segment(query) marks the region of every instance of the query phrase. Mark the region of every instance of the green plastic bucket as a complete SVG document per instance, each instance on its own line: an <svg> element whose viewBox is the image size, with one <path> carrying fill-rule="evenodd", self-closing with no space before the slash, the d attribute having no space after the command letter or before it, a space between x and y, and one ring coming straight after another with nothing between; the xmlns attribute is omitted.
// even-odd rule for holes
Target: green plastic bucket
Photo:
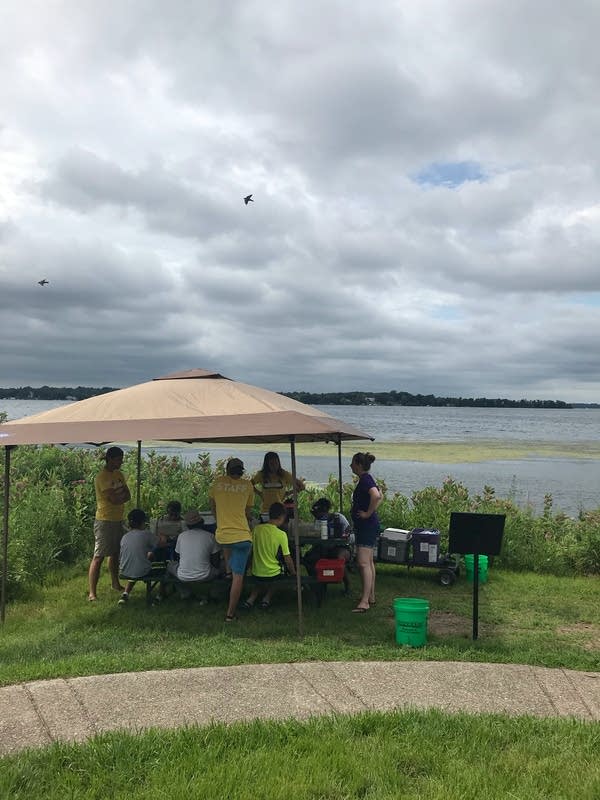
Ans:
<svg viewBox="0 0 600 800"><path fill-rule="evenodd" d="M393 604L396 627L396 644L417 647L425 645L427 640L427 624L429 612L429 601L418 598L401 598L394 598Z"/></svg>
<svg viewBox="0 0 600 800"><path fill-rule="evenodd" d="M479 555L479 583L486 583L488 579L488 556L484 555ZM466 575L468 582L474 582L474 554L468 554L464 556Z"/></svg>

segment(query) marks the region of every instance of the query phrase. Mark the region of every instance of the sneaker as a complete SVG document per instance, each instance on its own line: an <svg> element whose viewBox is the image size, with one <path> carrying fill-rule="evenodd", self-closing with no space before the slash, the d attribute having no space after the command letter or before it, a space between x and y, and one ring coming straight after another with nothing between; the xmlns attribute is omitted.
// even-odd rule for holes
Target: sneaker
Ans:
<svg viewBox="0 0 600 800"><path fill-rule="evenodd" d="M128 602L129 598L129 596L127 592L123 592L118 602L119 605L124 605Z"/></svg>
<svg viewBox="0 0 600 800"><path fill-rule="evenodd" d="M158 595L154 597L152 603L153 606L157 606L161 604L162 600L162 596Z"/></svg>

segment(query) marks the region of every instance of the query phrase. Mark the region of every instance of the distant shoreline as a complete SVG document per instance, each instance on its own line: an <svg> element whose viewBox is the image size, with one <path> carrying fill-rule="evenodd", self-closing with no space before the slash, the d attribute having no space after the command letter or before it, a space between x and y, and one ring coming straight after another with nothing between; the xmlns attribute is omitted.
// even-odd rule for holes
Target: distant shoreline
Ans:
<svg viewBox="0 0 600 800"><path fill-rule="evenodd" d="M301 391L289 392L276 392L281 395L309 405L357 406L380 407L423 407L478 408L515 408L538 409L600 408L600 404L569 403L557 400L513 400L506 398L487 398L443 397L432 395L414 394L402 391L391 390L386 392L371 392L359 391L318 393ZM27 386L23 387L0 388L0 400L15 400L77 401L119 390L118 387L52 387L48 386L36 387Z"/></svg>

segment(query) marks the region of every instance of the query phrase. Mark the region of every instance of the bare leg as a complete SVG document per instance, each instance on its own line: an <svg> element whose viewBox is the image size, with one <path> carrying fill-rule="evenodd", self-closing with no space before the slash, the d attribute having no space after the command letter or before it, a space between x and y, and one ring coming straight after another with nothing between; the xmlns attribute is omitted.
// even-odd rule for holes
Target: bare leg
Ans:
<svg viewBox="0 0 600 800"><path fill-rule="evenodd" d="M234 573L232 576L232 581L227 612L227 617L234 617L242 591L244 576L239 574Z"/></svg>
<svg viewBox="0 0 600 800"><path fill-rule="evenodd" d="M90 600L97 600L97 586L100 574L101 566L103 561L102 557L94 556L91 561L88 574L89 582L89 592L88 596Z"/></svg>
<svg viewBox="0 0 600 800"><path fill-rule="evenodd" d="M135 583L135 581L128 581L126 587L125 586L125 591L128 595L133 590Z"/></svg>
<svg viewBox="0 0 600 800"><path fill-rule="evenodd" d="M258 592L259 593L257 589L254 589L249 596L246 602L250 605L254 605L258 596Z"/></svg>
<svg viewBox="0 0 600 800"><path fill-rule="evenodd" d="M124 587L120 584L119 577L119 560L118 556L108 556L108 568L111 579L112 587L114 590L122 592L124 591Z"/></svg>
<svg viewBox="0 0 600 800"><path fill-rule="evenodd" d="M357 607L367 609L370 607L369 600L372 594L373 588L373 574L374 570L373 557L373 552L372 548L360 546L357 549L357 560L362 583L362 593L359 601Z"/></svg>
<svg viewBox="0 0 600 800"><path fill-rule="evenodd" d="M375 564L371 555L370 565L372 576L371 592L369 598L369 603L373 605L376 601L375 592L375 585L376 575Z"/></svg>

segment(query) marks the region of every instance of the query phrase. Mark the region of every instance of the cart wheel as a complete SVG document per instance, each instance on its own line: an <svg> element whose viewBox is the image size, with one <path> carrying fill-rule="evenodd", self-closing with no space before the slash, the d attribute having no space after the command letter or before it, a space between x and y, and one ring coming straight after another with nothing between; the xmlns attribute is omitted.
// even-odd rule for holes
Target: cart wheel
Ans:
<svg viewBox="0 0 600 800"><path fill-rule="evenodd" d="M456 576L453 570L448 569L444 569L439 572L438 578L440 585L445 586L452 586L456 580Z"/></svg>

